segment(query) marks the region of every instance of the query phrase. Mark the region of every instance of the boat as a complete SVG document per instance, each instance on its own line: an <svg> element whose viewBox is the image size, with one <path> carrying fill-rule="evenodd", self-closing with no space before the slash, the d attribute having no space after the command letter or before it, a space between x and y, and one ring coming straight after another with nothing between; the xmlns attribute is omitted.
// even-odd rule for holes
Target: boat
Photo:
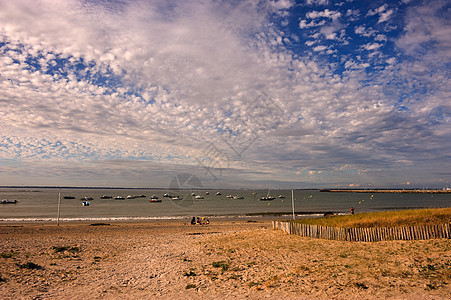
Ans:
<svg viewBox="0 0 451 300"><path fill-rule="evenodd" d="M205 195L209 195L209 194L208 190L206 193L205 191Z"/></svg>
<svg viewBox="0 0 451 300"><path fill-rule="evenodd" d="M146 198L146 195L142 194L142 195L135 196L135 198Z"/></svg>
<svg viewBox="0 0 451 300"><path fill-rule="evenodd" d="M90 202L88 201L83 201L82 204L82 206L90 206Z"/></svg>
<svg viewBox="0 0 451 300"><path fill-rule="evenodd" d="M104 195L99 198L101 199L110 199L114 197L111 196Z"/></svg>
<svg viewBox="0 0 451 300"><path fill-rule="evenodd" d="M148 201L151 203L158 203L163 201L160 199L159 200L157 196L157 199L152 199L152 198Z"/></svg>
<svg viewBox="0 0 451 300"><path fill-rule="evenodd" d="M229 198L233 198L234 197L230 194L225 197Z"/></svg>
<svg viewBox="0 0 451 300"><path fill-rule="evenodd" d="M172 197L170 194L166 193L162 196L165 197L173 198Z"/></svg>
<svg viewBox="0 0 451 300"><path fill-rule="evenodd" d="M281 195L279 195L278 198L285 198L285 196Z"/></svg>
<svg viewBox="0 0 451 300"><path fill-rule="evenodd" d="M180 196L175 196L171 198L173 199L171 200L182 200L183 198L178 197Z"/></svg>
<svg viewBox="0 0 451 300"><path fill-rule="evenodd" d="M222 195L222 193L218 192L217 191L216 195Z"/></svg>
<svg viewBox="0 0 451 300"><path fill-rule="evenodd" d="M84 201L93 200L93 198L91 197L84 197L82 198L80 199L82 200L86 200Z"/></svg>
<svg viewBox="0 0 451 300"><path fill-rule="evenodd" d="M196 199L204 199L204 197L200 195L196 195L195 198Z"/></svg>
<svg viewBox="0 0 451 300"><path fill-rule="evenodd" d="M156 200L160 198L159 197L155 195L153 195L149 198L152 200Z"/></svg>
<svg viewBox="0 0 451 300"><path fill-rule="evenodd" d="M0 201L0 204L16 204L19 202L16 200L10 200L4 199Z"/></svg>
<svg viewBox="0 0 451 300"><path fill-rule="evenodd" d="M75 199L75 197L73 196L65 196L62 198L67 199Z"/></svg>
<svg viewBox="0 0 451 300"><path fill-rule="evenodd" d="M263 197L262 197L258 200L263 201L270 201L275 199L275 197L274 196L270 196L270 189L268 189L268 191L267 196Z"/></svg>
<svg viewBox="0 0 451 300"><path fill-rule="evenodd" d="M135 197L136 196L129 195L125 198L128 199L134 199Z"/></svg>
<svg viewBox="0 0 451 300"><path fill-rule="evenodd" d="M118 200L125 200L125 198L121 196L117 196L113 199Z"/></svg>
<svg viewBox="0 0 451 300"><path fill-rule="evenodd" d="M244 197L239 195L235 195L234 197L233 195L233 199L244 199Z"/></svg>
<svg viewBox="0 0 451 300"><path fill-rule="evenodd" d="M191 193L191 196L194 196L192 197L196 196L195 193Z"/></svg>

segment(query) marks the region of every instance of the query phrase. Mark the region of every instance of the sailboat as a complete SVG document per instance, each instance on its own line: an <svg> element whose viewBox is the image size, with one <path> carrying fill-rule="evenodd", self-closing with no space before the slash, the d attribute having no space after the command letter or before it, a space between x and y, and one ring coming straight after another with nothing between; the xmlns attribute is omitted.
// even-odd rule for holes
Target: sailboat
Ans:
<svg viewBox="0 0 451 300"><path fill-rule="evenodd" d="M267 196L260 198L258 199L261 201L270 201L275 199L275 197L274 196L270 196L270 189L268 189L268 191Z"/></svg>

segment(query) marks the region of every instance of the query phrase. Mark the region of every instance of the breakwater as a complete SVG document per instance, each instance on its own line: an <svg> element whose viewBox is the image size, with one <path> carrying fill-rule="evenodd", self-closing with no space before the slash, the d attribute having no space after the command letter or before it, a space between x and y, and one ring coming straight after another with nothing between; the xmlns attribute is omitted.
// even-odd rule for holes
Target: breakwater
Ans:
<svg viewBox="0 0 451 300"><path fill-rule="evenodd" d="M321 189L320 192L338 192L359 193L417 193L438 194L451 194L451 190L445 189L447 190L439 189L413 189L409 190L401 189Z"/></svg>

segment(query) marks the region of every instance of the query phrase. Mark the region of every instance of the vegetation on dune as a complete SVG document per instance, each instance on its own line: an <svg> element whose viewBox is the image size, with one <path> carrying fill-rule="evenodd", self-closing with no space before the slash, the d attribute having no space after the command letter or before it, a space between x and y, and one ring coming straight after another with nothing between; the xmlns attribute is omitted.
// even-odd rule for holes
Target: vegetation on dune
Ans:
<svg viewBox="0 0 451 300"><path fill-rule="evenodd" d="M371 227L387 227L410 226L433 225L438 224L451 223L451 207L447 208L404 210L366 213L362 213L351 215L340 215L322 218L311 218L295 220L299 223L314 225L320 225L334 227L362 227L366 228Z"/></svg>

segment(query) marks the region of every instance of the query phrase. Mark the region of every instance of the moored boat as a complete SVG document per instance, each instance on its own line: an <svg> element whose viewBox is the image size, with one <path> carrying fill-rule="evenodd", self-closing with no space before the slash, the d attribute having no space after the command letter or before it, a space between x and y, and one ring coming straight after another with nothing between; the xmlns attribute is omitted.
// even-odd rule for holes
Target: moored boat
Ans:
<svg viewBox="0 0 451 300"><path fill-rule="evenodd" d="M12 200L4 199L0 201L0 204L16 204L19 202L16 200Z"/></svg>

